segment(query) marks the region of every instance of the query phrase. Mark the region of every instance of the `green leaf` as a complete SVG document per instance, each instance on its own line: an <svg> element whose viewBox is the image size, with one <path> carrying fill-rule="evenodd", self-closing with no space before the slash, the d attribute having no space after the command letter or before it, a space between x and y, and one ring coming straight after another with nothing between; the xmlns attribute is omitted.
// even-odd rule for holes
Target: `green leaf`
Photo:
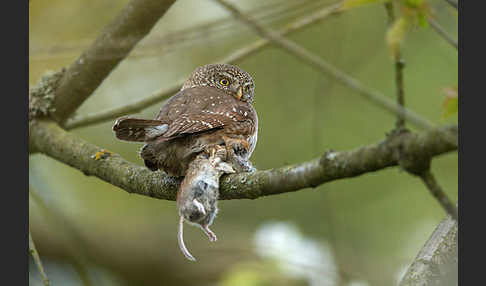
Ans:
<svg viewBox="0 0 486 286"><path fill-rule="evenodd" d="M404 41L407 30L409 26L409 22L406 17L401 17L394 21L394 22L388 29L386 35L386 42L390 50L391 54L393 58L396 58L398 50L403 41Z"/></svg>
<svg viewBox="0 0 486 286"><path fill-rule="evenodd" d="M458 94L457 87L452 87L450 88L446 88L445 87L444 92L446 96L443 102L443 111L442 118L445 119L457 113L458 111Z"/></svg>
<svg viewBox="0 0 486 286"><path fill-rule="evenodd" d="M345 10L354 8L365 5L376 3L382 3L388 1L386 0L344 0L342 1L341 10Z"/></svg>

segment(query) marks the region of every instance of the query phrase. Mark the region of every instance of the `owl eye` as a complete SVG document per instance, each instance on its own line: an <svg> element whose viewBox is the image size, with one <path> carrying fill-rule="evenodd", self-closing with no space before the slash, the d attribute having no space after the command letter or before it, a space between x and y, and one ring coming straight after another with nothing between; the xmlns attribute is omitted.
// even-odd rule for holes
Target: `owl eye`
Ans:
<svg viewBox="0 0 486 286"><path fill-rule="evenodd" d="M230 80L225 79L221 79L220 82L220 84L224 86L228 86L230 82L228 81Z"/></svg>

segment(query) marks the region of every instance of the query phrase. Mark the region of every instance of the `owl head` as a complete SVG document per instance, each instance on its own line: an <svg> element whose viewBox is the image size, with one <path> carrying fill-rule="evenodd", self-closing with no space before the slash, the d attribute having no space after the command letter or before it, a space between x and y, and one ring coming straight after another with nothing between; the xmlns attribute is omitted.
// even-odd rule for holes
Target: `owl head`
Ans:
<svg viewBox="0 0 486 286"><path fill-rule="evenodd" d="M239 100L251 103L253 102L255 85L251 76L246 72L236 66L227 64L209 64L197 68L190 76L183 85L182 90L188 88L192 88L200 86L207 86L217 88L222 90L229 95L233 96Z"/></svg>

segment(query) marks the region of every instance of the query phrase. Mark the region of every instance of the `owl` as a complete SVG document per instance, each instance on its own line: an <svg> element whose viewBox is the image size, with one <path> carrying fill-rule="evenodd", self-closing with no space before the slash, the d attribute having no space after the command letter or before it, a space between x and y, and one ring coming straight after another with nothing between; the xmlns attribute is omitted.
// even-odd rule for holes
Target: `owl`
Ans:
<svg viewBox="0 0 486 286"><path fill-rule="evenodd" d="M209 64L196 69L185 82L178 93L167 100L154 120L130 118L121 118L116 121L113 127L116 137L121 140L140 142L145 142L140 154L146 166L152 171L161 170L172 176L185 176L177 192L177 204L180 216L178 238L179 247L186 258L194 261L195 259L188 251L183 240L183 221L200 227L208 236L211 241L216 241L216 235L209 229L218 211L217 204L219 193L219 179L222 174L227 173L255 170L249 160L257 142L258 118L253 105L255 84L250 75L236 66L225 64Z"/></svg>
<svg viewBox="0 0 486 286"><path fill-rule="evenodd" d="M253 106L255 85L251 76L237 66L226 64L209 64L197 68L184 83L180 91L165 102L157 116L152 120L129 118L121 118L116 121L113 127L116 137L121 140L141 142L145 142L140 154L146 166L151 170L162 170L172 176L184 176L191 161L209 145L225 145L233 163L236 171L250 171L254 169L248 159L253 152L257 142L258 120L257 114Z"/></svg>

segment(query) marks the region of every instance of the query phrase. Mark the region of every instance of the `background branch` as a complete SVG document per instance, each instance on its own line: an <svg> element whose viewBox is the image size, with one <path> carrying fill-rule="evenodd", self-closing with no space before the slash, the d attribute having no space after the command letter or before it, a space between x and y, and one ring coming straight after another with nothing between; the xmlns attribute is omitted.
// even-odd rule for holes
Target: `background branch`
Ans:
<svg viewBox="0 0 486 286"><path fill-rule="evenodd" d="M449 35L433 18L429 17L427 18L428 22L433 29L444 39L454 47L455 47L457 51L458 48L458 42Z"/></svg>
<svg viewBox="0 0 486 286"><path fill-rule="evenodd" d="M36 265L38 269L44 285L49 286L50 284L49 280L44 270L41 260L34 243L29 226L29 251L33 258Z"/></svg>
<svg viewBox="0 0 486 286"><path fill-rule="evenodd" d="M124 106L119 107L80 117L76 117L68 120L65 126L68 129L72 129L86 126L112 120L124 115L138 112L152 105L168 98L178 91L187 77L186 75L171 86L162 89L153 93L152 95ZM282 29L278 33L282 35L287 35L310 25L318 23L330 15L338 14L338 10L341 4L337 3L303 17L293 22ZM223 63L228 63L233 64L259 51L269 45L270 41L266 39L259 39L251 44L236 50L229 55L214 62Z"/></svg>
<svg viewBox="0 0 486 286"><path fill-rule="evenodd" d="M322 156L313 160L299 164L261 171L249 174L243 173L225 176L221 179L220 188L221 199L254 199L259 197L295 191L305 188L312 187L334 180L358 176L362 174L393 166L399 165L401 156L412 157L424 155L430 158L458 148L437 135L442 132L457 133L457 126L451 126L422 134L414 134L407 132L388 137L385 141L346 152L327 152ZM161 171L153 172L145 167L136 165L125 160L118 155L104 150L83 140L59 127L55 122L40 120L35 123L30 135L31 143L41 152L53 158L80 170L86 175L92 175L121 188L129 192L169 200L175 200L176 192L181 180L168 176ZM96 152L103 152L103 156L96 160Z"/></svg>
<svg viewBox="0 0 486 286"><path fill-rule="evenodd" d="M404 107L404 95L403 74L404 62L401 55L400 47L397 47L394 54L395 76L395 80L397 91L396 89L397 97L397 104L402 107ZM395 16L393 3L394 2L390 1L385 3L385 8L387 12L389 20L389 27L395 22L396 18ZM396 128L401 129L405 127L405 115L400 111L397 115Z"/></svg>
<svg viewBox="0 0 486 286"><path fill-rule="evenodd" d="M102 33L95 41L66 71L56 91L56 95L54 99L54 106L57 110L51 115L61 124L92 94L105 78L145 35L147 35L158 20L169 8L176 0L131 0L112 23L106 27ZM115 56L107 58L102 56L107 54L111 54Z"/></svg>
<svg viewBox="0 0 486 286"><path fill-rule="evenodd" d="M457 9L458 9L458 1L456 0L444 0L451 5L453 7Z"/></svg>
<svg viewBox="0 0 486 286"><path fill-rule="evenodd" d="M417 286L440 286L457 285L458 273L458 226L457 221L448 216L439 224L432 234L408 269L398 286L406 286L410 285Z"/></svg>
<svg viewBox="0 0 486 286"><path fill-rule="evenodd" d="M458 210L450 200L437 182L433 174L428 170L420 174L420 177L431 193L447 212L452 218L458 221Z"/></svg>
<svg viewBox="0 0 486 286"><path fill-rule="evenodd" d="M250 27L263 37L269 40L276 46L285 50L299 59L323 73L329 75L342 84L354 90L365 98L378 105L387 111L396 114L404 114L407 120L419 127L428 130L433 130L437 129L432 123L417 114L394 103L381 93L365 86L358 81L307 50L299 45L281 36L277 33L260 25L242 13L235 7L225 0L215 0L229 11L238 19ZM452 144L457 145L457 136L453 136L449 133L437 135L441 136L445 136L445 140L447 140Z"/></svg>

